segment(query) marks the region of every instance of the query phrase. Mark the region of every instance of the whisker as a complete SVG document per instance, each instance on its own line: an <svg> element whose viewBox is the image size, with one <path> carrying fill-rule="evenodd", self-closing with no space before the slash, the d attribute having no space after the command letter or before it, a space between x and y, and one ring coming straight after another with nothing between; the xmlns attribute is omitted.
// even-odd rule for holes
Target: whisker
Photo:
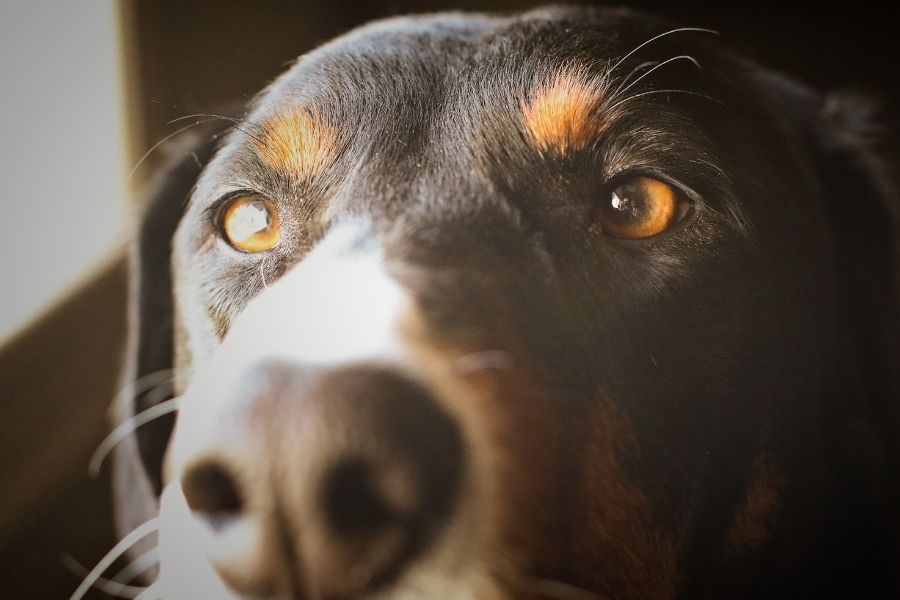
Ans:
<svg viewBox="0 0 900 600"><path fill-rule="evenodd" d="M150 569L159 564L159 555L158 548L154 546L130 562L113 576L112 580L116 582L131 582ZM146 589L145 586L131 586L140 588L140 590Z"/></svg>
<svg viewBox="0 0 900 600"><path fill-rule="evenodd" d="M701 68L699 62L689 55L680 55L668 59L657 64L634 80L623 89L619 90L617 89L613 96L613 100L625 93L635 85L658 69L677 60L687 60L693 63L698 69Z"/></svg>
<svg viewBox="0 0 900 600"><path fill-rule="evenodd" d="M181 121L193 118L200 118L200 117L224 120L234 123L241 123L238 118L212 113L192 113L194 114L185 115L169 120L165 125L171 125Z"/></svg>
<svg viewBox="0 0 900 600"><path fill-rule="evenodd" d="M173 395L175 383L174 377L173 379L163 383L145 392L141 398L141 405L150 407L159 403L162 401L170 399Z"/></svg>
<svg viewBox="0 0 900 600"><path fill-rule="evenodd" d="M98 447L91 458L88 469L92 476L97 476L104 460L115 447L131 433L146 424L167 414L177 411L182 397L178 396L154 405L126 420L111 431Z"/></svg>
<svg viewBox="0 0 900 600"><path fill-rule="evenodd" d="M687 90L675 89L663 89L659 90L652 90L634 94L615 103L605 110L611 111L620 105L624 103L644 96L663 93L676 93L690 95L700 97L725 107L725 103L711 96L704 94Z"/></svg>
<svg viewBox="0 0 900 600"><path fill-rule="evenodd" d="M262 282L263 288L267 288L268 286L266 279L264 267L265 261L268 256L263 256L260 262L259 272Z"/></svg>
<svg viewBox="0 0 900 600"><path fill-rule="evenodd" d="M113 398L111 405L115 407L127 406L135 396L142 394L157 386L173 381L173 377L174 369L169 368L148 373L138 378L132 382L124 386Z"/></svg>
<svg viewBox="0 0 900 600"><path fill-rule="evenodd" d="M109 595L122 598L135 598L146 589L144 586L134 586L126 584L116 578L110 579L98 577L93 587L97 588ZM70 555L63 555L61 559L66 567L75 574L80 577L84 577L89 573L89 569L84 566Z"/></svg>
<svg viewBox="0 0 900 600"><path fill-rule="evenodd" d="M178 135L201 124L217 120L216 118L209 118L207 119L203 119L187 125L166 136L156 143L142 155L133 168L126 179L125 183L126 187L131 181L138 169L149 156L158 148L166 142Z"/></svg>
<svg viewBox="0 0 900 600"><path fill-rule="evenodd" d="M646 61L636 66L625 76L610 96L614 98L618 96L621 90L637 72L648 67L659 65L659 61L653 61Z"/></svg>
<svg viewBox="0 0 900 600"><path fill-rule="evenodd" d="M607 72L610 75L625 61L641 49L659 39L680 32L701 32L710 33L715 35L719 35L719 31L705 28L687 27L685 28L678 28L667 31L657 35L647 40L636 47L618 60Z"/></svg>
<svg viewBox="0 0 900 600"><path fill-rule="evenodd" d="M197 113L195 114L183 116L169 121L167 124L171 124L188 118L203 117L209 117L213 120L217 119L227 121L231 123L233 128L243 133L258 143L265 147L269 147L266 142L239 126L242 122L242 120L237 118L213 113Z"/></svg>
<svg viewBox="0 0 900 600"><path fill-rule="evenodd" d="M130 548L148 535L159 530L159 520L156 516L136 528L120 540L96 565L83 579L81 583L68 600L81 600L89 589L93 588L105 571L121 556Z"/></svg>

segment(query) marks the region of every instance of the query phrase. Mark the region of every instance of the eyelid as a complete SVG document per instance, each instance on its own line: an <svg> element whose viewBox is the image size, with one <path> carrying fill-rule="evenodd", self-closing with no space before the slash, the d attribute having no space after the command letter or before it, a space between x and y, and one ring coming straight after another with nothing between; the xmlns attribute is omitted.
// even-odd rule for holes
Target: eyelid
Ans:
<svg viewBox="0 0 900 600"><path fill-rule="evenodd" d="M641 177L646 177L658 180L669 185L688 199L693 200L699 196L689 187L677 179L662 171L651 168L627 168L615 172L609 175L603 184L602 189L609 192L629 181Z"/></svg>
<svg viewBox="0 0 900 600"><path fill-rule="evenodd" d="M679 222L683 221L688 215L704 205L703 195L688 185L664 172L656 169L646 168L637 168L633 169L625 169L614 173L607 177L601 189L604 195L610 193L628 181L640 177L647 177L661 181L672 187L677 193L679 198L686 202L684 214L679 215Z"/></svg>

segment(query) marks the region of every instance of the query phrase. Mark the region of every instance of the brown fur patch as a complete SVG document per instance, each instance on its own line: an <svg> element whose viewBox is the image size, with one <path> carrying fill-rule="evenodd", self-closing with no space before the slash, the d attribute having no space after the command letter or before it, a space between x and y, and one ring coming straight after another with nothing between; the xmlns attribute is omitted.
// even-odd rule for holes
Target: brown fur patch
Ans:
<svg viewBox="0 0 900 600"><path fill-rule="evenodd" d="M261 126L261 135L254 141L257 153L266 165L295 179L305 179L318 172L332 159L337 150L338 143L335 133L314 111L302 106L293 106L280 110L268 118Z"/></svg>
<svg viewBox="0 0 900 600"><path fill-rule="evenodd" d="M725 547L728 551L740 553L749 553L761 550L769 539L771 526L778 513L781 503L781 490L784 484L783 478L777 473L767 454L761 453L754 462L751 481L735 514L734 520L727 534Z"/></svg>
<svg viewBox="0 0 900 600"><path fill-rule="evenodd" d="M559 494L568 465L561 463L561 421L557 409L542 396L542 387L535 382L533 365L524 364L510 353L489 351L491 358L483 362L477 359L481 346L437 341L417 311L412 311L401 327L401 336L415 351L417 366L447 413L460 425L468 452L468 483L456 516L464 522L455 529L464 532L467 562L492 565L492 577L515 598L534 598L528 591L533 583L525 577L536 570L544 574L565 571L568 567L568 540L559 534L570 514Z"/></svg>
<svg viewBox="0 0 900 600"><path fill-rule="evenodd" d="M548 84L540 87L533 93L529 101L523 103L522 118L526 133L534 144L543 151L552 150L561 154L586 147L601 133L605 126L602 121L598 121L596 113L603 100L602 88L587 77L571 71L564 71Z"/></svg>
<svg viewBox="0 0 900 600"><path fill-rule="evenodd" d="M414 353L439 401L464 431L469 455L469 487L459 512L473 511L474 517L466 534L469 544L467 557L497 565L496 574L514 598L546 597L539 592L541 582L561 581L586 591L596 591L604 597L643 600L668 600L675 597L678 582L674 533L661 531L655 522L651 500L637 485L620 459L638 454L637 439L627 420L611 401L602 398L591 412L572 419L567 408L550 401L536 376L540 370L514 353L492 351L490 360L478 360L478 348L435 343L425 324L412 314L401 328L403 339L416 349ZM512 347L516 344L496 342L481 347Z"/></svg>
<svg viewBox="0 0 900 600"><path fill-rule="evenodd" d="M584 515L575 546L576 555L573 565L595 565L594 571L580 574L581 579L611 597L644 600L663 600L675 597L678 582L677 569L677 555L671 533L660 530L654 521L651 501L630 476L621 459L624 455L636 455L640 450L634 433L626 418L608 398L601 398L590 418L583 461L583 480L580 493L585 500L582 510Z"/></svg>

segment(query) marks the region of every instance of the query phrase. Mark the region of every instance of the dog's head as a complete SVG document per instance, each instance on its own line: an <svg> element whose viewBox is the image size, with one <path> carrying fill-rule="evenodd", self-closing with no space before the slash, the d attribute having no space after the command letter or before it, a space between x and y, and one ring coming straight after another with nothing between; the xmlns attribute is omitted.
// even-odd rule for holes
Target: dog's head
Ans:
<svg viewBox="0 0 900 600"><path fill-rule="evenodd" d="M813 597L838 589L887 591L891 557L892 387L896 324L885 182L835 102L769 74L730 53L711 31L683 29L626 11L566 8L509 17L445 15L390 20L362 28L303 57L255 100L247 116L220 141L197 150L169 175L150 206L138 246L132 378L172 368L176 413L144 425L120 449L117 472L123 530L158 511L160 574L152 589L164 598L232 597L581 598ZM159 393L135 394L133 412L164 410Z"/></svg>

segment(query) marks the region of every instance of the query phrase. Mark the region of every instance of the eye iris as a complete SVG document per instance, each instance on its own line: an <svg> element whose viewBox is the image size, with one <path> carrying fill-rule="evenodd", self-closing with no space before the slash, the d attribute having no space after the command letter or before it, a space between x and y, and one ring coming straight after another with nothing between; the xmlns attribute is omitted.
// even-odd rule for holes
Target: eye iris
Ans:
<svg viewBox="0 0 900 600"><path fill-rule="evenodd" d="M678 200L677 195L671 186L659 180L648 177L638 177L619 186L612 191L606 204L601 207L598 219L601 230L615 237L634 239L649 237L661 232L675 223L678 213Z"/></svg>
<svg viewBox="0 0 900 600"><path fill-rule="evenodd" d="M229 244L235 248L247 252L261 252L275 247L280 241L280 223L277 211L273 203L267 200L257 197L241 197L232 201L226 208L222 222L225 235Z"/></svg>

